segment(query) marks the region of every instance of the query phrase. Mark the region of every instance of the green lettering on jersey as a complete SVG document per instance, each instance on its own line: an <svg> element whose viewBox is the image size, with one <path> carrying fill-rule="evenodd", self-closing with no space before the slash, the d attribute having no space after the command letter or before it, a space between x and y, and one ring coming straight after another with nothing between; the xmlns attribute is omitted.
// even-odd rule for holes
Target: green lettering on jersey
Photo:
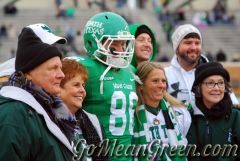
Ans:
<svg viewBox="0 0 240 161"><path fill-rule="evenodd" d="M167 138L166 125L161 125L161 127L164 133L164 137Z"/></svg>
<svg viewBox="0 0 240 161"><path fill-rule="evenodd" d="M153 126L148 129L150 130L152 137L152 139L161 139L159 130L159 126Z"/></svg>
<svg viewBox="0 0 240 161"><path fill-rule="evenodd" d="M122 127L123 126L123 122L122 118L115 118L115 127Z"/></svg>
<svg viewBox="0 0 240 161"><path fill-rule="evenodd" d="M116 99L116 109L122 109L123 102L122 99Z"/></svg>
<svg viewBox="0 0 240 161"><path fill-rule="evenodd" d="M152 138L155 139L154 131L154 127L150 127L149 130L151 133Z"/></svg>

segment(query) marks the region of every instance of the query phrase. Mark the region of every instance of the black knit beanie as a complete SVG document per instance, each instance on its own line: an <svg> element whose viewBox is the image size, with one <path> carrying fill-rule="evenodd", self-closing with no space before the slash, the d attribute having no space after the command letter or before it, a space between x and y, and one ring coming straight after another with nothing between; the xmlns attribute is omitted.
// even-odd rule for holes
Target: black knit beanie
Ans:
<svg viewBox="0 0 240 161"><path fill-rule="evenodd" d="M16 71L21 71L25 73L33 69L46 61L51 58L58 56L62 59L62 53L55 47L46 43L42 42L40 38L35 34L31 28L25 27L20 34L18 38L18 45L16 55L15 67Z"/></svg>
<svg viewBox="0 0 240 161"><path fill-rule="evenodd" d="M147 26L143 25L139 27L138 27L136 32L135 33L135 38L137 38L140 34L145 33L147 33L151 38L152 40L153 38L153 34L149 28Z"/></svg>
<svg viewBox="0 0 240 161"><path fill-rule="evenodd" d="M197 86L207 77L213 75L220 75L228 82L230 82L230 77L229 72L222 66L223 65L217 62L208 62L210 63L205 63L200 65L196 68L195 75L195 80L192 87L192 91L195 92L194 90L196 86Z"/></svg>

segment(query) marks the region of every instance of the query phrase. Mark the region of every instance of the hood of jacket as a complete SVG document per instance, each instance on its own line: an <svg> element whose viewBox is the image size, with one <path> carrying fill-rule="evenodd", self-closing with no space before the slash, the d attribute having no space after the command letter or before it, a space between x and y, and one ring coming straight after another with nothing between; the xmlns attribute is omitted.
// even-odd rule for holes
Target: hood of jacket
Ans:
<svg viewBox="0 0 240 161"><path fill-rule="evenodd" d="M6 61L1 64L0 63L0 68L1 74L0 72L0 77L7 76L11 75L15 70L15 58L11 58L13 59L10 59Z"/></svg>
<svg viewBox="0 0 240 161"><path fill-rule="evenodd" d="M151 29L146 25L142 24L134 24L129 26L130 29L130 33L135 36L135 34L139 27L144 26L149 29L150 32L152 33L153 37L152 41L153 51L152 55L150 59L150 61L154 61L156 56L157 51L157 47L155 35ZM137 67L136 53L134 51L134 53L131 63L134 67Z"/></svg>
<svg viewBox="0 0 240 161"><path fill-rule="evenodd" d="M6 103L16 101L10 98L5 97L1 95L0 96L0 105L2 105Z"/></svg>
<svg viewBox="0 0 240 161"><path fill-rule="evenodd" d="M0 105L2 105L5 103L6 103L14 101L19 101L29 106L33 109L40 115L42 116L46 124L46 127L50 132L52 134L60 141L72 152L73 152L72 147L70 143L67 138L58 126L58 125L53 122L50 118L46 111L44 109L34 97L33 95L26 91L20 88L12 86L5 86L1 88L0 93Z"/></svg>

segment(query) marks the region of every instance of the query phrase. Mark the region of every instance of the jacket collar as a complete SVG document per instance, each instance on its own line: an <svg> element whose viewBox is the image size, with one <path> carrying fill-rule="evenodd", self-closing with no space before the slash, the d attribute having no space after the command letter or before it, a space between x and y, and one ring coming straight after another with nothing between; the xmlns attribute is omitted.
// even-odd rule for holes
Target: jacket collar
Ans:
<svg viewBox="0 0 240 161"><path fill-rule="evenodd" d="M5 86L1 88L0 93L2 96L10 98L16 100L20 101L28 105L35 110L38 114L42 115L47 126L50 132L60 140L72 153L72 147L65 135L64 135L60 129L50 118L44 109L36 100L30 93L20 88L12 86Z"/></svg>

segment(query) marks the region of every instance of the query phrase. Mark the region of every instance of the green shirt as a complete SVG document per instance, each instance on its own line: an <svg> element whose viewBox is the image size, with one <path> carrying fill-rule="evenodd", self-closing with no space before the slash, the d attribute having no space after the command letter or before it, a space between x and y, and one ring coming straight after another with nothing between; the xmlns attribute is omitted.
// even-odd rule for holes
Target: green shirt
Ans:
<svg viewBox="0 0 240 161"><path fill-rule="evenodd" d="M110 69L105 76L102 83L103 87L103 91L102 95L100 91L101 83L100 78L104 71L106 70L107 66L97 61L84 57L75 57L76 60L87 67L89 77L85 87L87 95L84 101L83 105L84 109L90 113L95 114L98 118L103 127L107 139L110 139L110 142L117 138L117 144L121 144L126 146L131 144L131 140L133 135L133 119L134 111L136 104L138 98L136 94L135 81L133 77L130 73L128 69ZM110 160L125 160L123 161L131 160L131 158L125 158L121 152L119 156Z"/></svg>

